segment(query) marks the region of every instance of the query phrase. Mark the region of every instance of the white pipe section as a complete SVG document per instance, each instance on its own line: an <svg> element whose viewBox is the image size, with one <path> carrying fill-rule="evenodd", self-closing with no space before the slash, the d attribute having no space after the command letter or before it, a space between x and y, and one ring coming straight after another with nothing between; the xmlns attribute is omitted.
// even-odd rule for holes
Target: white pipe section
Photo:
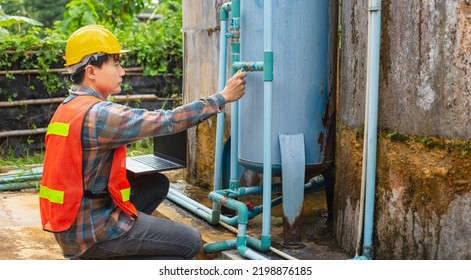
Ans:
<svg viewBox="0 0 471 280"><path fill-rule="evenodd" d="M214 177L214 190L222 190L222 164L223 159L222 155L223 147L223 143L225 114L226 113L222 112L217 115L216 140L215 164ZM220 54L219 61L219 73L218 90L219 92L223 90L225 86L226 82L227 52L227 41L226 34L228 26L227 20L219 22L221 23L219 54Z"/></svg>
<svg viewBox="0 0 471 280"><path fill-rule="evenodd" d="M381 27L381 0L369 0L368 31L367 76L365 110L365 125L364 152L366 148L366 154L364 153L362 176L362 183L366 184L362 193L362 197L364 194L364 221L359 217L359 227L363 227L363 244L362 257L358 256L358 251L355 258L364 259L373 259L373 241L374 207L375 193L377 137L379 82L380 43ZM360 204L360 210L362 210L362 204ZM364 225L360 225L361 220Z"/></svg>

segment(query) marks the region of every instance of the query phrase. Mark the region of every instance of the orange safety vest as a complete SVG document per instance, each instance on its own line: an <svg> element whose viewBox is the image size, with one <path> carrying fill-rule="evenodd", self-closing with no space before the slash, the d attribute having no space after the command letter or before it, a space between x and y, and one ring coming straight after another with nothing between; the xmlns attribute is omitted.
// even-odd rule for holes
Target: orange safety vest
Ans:
<svg viewBox="0 0 471 280"><path fill-rule="evenodd" d="M47 130L45 143L46 149L43 171L40 187L40 210L43 229L52 232L60 232L69 229L74 223L84 194L82 160L82 150L81 137L84 118L89 109L101 99L88 95L83 95L75 98L69 102L61 104L51 120ZM130 201L130 185L126 177L126 168L125 163L126 155L125 146L115 148L108 186L108 191L113 200L124 212L137 217L137 210Z"/></svg>

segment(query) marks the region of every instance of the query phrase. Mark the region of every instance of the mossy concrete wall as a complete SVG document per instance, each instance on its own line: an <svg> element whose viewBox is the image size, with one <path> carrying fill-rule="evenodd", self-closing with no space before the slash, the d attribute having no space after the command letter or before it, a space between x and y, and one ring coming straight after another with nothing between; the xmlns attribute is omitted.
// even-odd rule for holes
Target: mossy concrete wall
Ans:
<svg viewBox="0 0 471 280"><path fill-rule="evenodd" d="M220 23L219 10L222 4L229 1L215 0L183 0L183 29L184 59L183 100L185 104L217 92L218 88L219 45ZM213 178L216 123L216 117L214 117L189 130L188 145L188 163L186 175L186 179L189 183L208 187L212 186Z"/></svg>
<svg viewBox="0 0 471 280"><path fill-rule="evenodd" d="M434 1L382 0L382 14L377 167L373 242L375 259L471 259L471 172L471 0ZM336 162L336 189L334 222L337 240L342 248L353 255L355 251L361 179L366 72L366 61L368 22L368 1L343 0L341 11L342 41L341 39Z"/></svg>

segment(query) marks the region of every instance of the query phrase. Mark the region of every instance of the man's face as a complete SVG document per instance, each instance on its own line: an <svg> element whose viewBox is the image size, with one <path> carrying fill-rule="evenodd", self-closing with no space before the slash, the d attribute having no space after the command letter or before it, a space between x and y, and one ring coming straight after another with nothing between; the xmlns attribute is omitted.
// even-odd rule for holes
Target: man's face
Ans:
<svg viewBox="0 0 471 280"><path fill-rule="evenodd" d="M109 96L121 92L122 77L126 74L119 62L119 58L116 59L111 56L109 56L108 60L103 64L101 68L96 67L91 65L86 67L93 67L94 69L95 78L94 82L95 90L102 95L102 97L106 99Z"/></svg>

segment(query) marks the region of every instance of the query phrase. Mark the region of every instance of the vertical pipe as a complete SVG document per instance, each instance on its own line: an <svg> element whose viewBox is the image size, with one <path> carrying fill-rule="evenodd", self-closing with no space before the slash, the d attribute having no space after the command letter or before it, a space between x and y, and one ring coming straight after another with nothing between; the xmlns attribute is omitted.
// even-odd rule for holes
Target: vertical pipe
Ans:
<svg viewBox="0 0 471 280"><path fill-rule="evenodd" d="M224 120L225 122L224 112L220 112L217 116L216 136L215 159L214 184L214 190L218 190L222 189L222 153L224 130ZM226 82L226 71L227 43L226 34L228 25L227 20L227 15L225 18L223 15L223 8L221 8L221 26L219 48L219 73L218 90L219 92L223 90L225 86Z"/></svg>
<svg viewBox="0 0 471 280"><path fill-rule="evenodd" d="M367 106L368 104L365 123L367 123L367 137L363 141L367 141L366 168L365 205L363 243L363 259L373 259L373 235L374 213L376 165L377 139L378 108L379 76L380 46L381 24L381 0L369 0L369 11L368 20L369 24L368 37L367 74Z"/></svg>
<svg viewBox="0 0 471 280"><path fill-rule="evenodd" d="M264 210L262 216L262 221L261 250L264 251L269 249L271 242L271 224L271 199L272 161L271 157L272 149L272 92L273 70L272 29L272 0L264 1L264 111L263 144L264 148L263 153L263 206Z"/></svg>
<svg viewBox="0 0 471 280"><path fill-rule="evenodd" d="M365 140L368 139L368 134L369 96L369 85L370 75L367 75L366 79L365 103L364 136L362 164L361 185L360 193L359 212L358 218L357 237L357 241L356 248L355 257L361 256L362 252L362 244L364 225L365 194L366 190L366 175L367 171L368 141ZM371 62L370 59L371 59L370 55L367 55L367 66L368 68ZM371 28L368 28L368 43L371 36ZM368 23L371 24L371 22Z"/></svg>
<svg viewBox="0 0 471 280"><path fill-rule="evenodd" d="M219 92L223 90L226 84L227 50L227 41L226 34L228 26L228 11L230 8L230 3L226 3L221 8L220 17L221 19L220 24L221 28L220 32L219 49L219 73L218 90ZM222 112L217 115L217 119L215 147L215 156L214 183L213 190L221 190L222 188L223 143L224 133L224 123L225 119L224 112ZM212 220L212 225L219 221L221 210L220 204L214 201L213 203Z"/></svg>
<svg viewBox="0 0 471 280"><path fill-rule="evenodd" d="M231 144L230 167L230 189L235 190L238 186L238 180L239 182L238 173L238 149L239 135L238 131L239 121L239 101L236 101L231 104ZM240 61L240 44L239 40L240 22L240 0L233 0L231 9L232 11L231 25L230 28L232 36L231 41L231 66L236 62ZM231 77L235 74L235 70L232 66L230 73Z"/></svg>

